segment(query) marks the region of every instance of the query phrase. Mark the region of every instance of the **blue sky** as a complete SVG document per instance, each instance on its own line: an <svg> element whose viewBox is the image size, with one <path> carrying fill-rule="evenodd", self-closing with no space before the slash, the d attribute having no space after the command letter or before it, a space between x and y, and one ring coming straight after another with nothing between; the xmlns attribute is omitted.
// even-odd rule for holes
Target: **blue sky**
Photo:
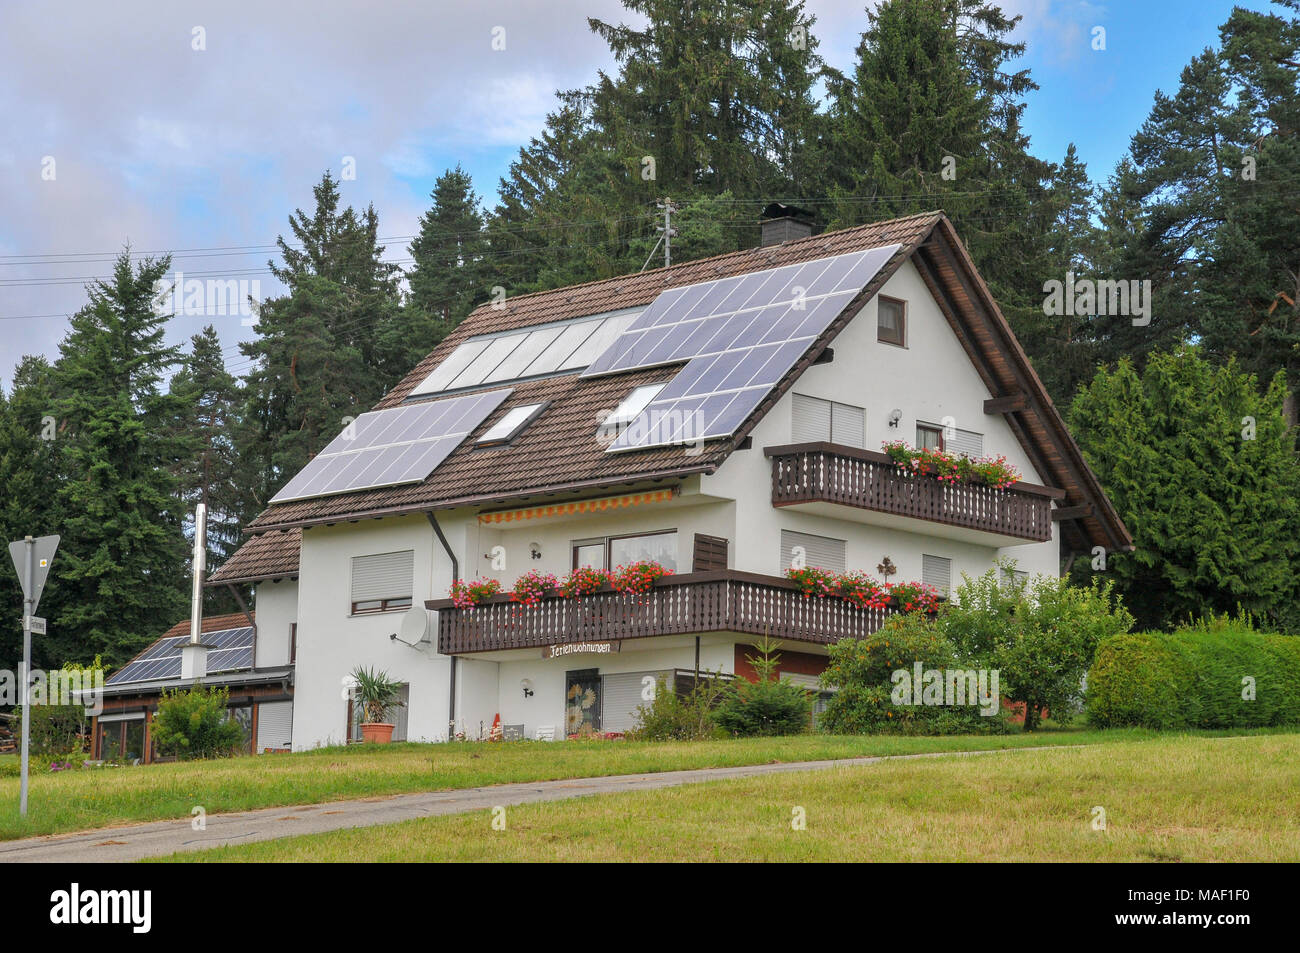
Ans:
<svg viewBox="0 0 1300 953"><path fill-rule="evenodd" d="M79 0L60 6L6 4L0 11L0 110L8 127L0 141L0 383L24 352L55 356L68 313L84 303L84 279L106 273L113 253L129 243L136 252L176 250L175 271L260 280L263 296L276 292L264 265L293 208L311 206L311 187L326 167L338 172L346 155L355 160L357 179L342 183L346 203L375 205L392 259L402 260L437 173L461 162L487 201L520 145L539 132L556 89L582 85L611 64L607 49L587 30L586 17L620 18L618 0L482 0L474 5L418 0L254 3L242 0L175 5L168 0L140 0L124 10L93 0ZM1025 16L1018 34L1029 46L1023 60L1042 89L1030 96L1025 122L1036 155L1058 162L1073 140L1093 179L1104 181L1149 110L1154 90L1174 91L1185 63L1216 40L1232 3L1179 0L1006 0L1004 10ZM808 0L822 56L834 66L849 71L865 18L862 0ZM233 371L244 369L236 343L253 332L237 316L173 318L168 335L179 343L210 321L217 325ZM505 50L492 50L493 28L505 28ZM1092 49L1093 28L1105 28L1105 50ZM52 157L55 176L41 176ZM1243 6L1270 9L1262 0Z"/></svg>

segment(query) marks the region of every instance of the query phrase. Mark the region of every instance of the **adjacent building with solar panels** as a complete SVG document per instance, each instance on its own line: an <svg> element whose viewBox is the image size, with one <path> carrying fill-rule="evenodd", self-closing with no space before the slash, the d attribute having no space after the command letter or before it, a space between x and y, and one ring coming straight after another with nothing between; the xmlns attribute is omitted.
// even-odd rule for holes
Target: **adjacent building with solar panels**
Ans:
<svg viewBox="0 0 1300 953"><path fill-rule="evenodd" d="M346 677L358 664L383 669L405 685L396 737L431 741L486 735L497 720L507 737L548 738L632 729L637 707L658 691L682 689L701 673L752 677L745 658L764 634L781 641L783 673L812 685L825 663L827 644L878 630L889 610L859 609L835 599L805 599L785 573L792 565L863 571L885 582L923 581L946 595L965 573L979 575L1006 558L1022 573L1056 575L1074 554L1131 549L1129 534L1104 495L947 219L936 212L817 235L798 210L779 207L755 249L617 278L506 299L479 307L371 411L348 423L247 528L249 539L210 583L255 585L259 640L294 635L293 748L355 741L359 716ZM636 596L604 586L574 599L549 588L529 606L500 595L467 609L448 598L453 580L495 579L506 592L530 570L562 578L577 568L613 569L646 560L668 572ZM1021 474L1014 485L948 484L902 471L880 449L894 439L978 458L1004 456Z"/></svg>

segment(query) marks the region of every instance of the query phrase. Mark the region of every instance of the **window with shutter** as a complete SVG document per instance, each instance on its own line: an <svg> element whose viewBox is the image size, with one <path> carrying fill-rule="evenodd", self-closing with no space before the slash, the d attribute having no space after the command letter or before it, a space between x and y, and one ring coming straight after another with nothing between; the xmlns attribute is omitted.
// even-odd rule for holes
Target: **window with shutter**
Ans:
<svg viewBox="0 0 1300 953"><path fill-rule="evenodd" d="M831 419L830 438L833 443L863 449L865 442L865 408L834 402L831 408Z"/></svg>
<svg viewBox="0 0 1300 953"><path fill-rule="evenodd" d="M781 530L780 566L782 573L793 566L797 556L804 567L816 567L837 572L844 572L846 564L846 541L786 530Z"/></svg>
<svg viewBox="0 0 1300 953"><path fill-rule="evenodd" d="M950 591L952 579L951 558L922 554L922 582L935 587L941 594L946 596Z"/></svg>
<svg viewBox="0 0 1300 953"><path fill-rule="evenodd" d="M411 608L412 603L414 570L414 554L412 549L398 552L352 557L351 603L353 615Z"/></svg>

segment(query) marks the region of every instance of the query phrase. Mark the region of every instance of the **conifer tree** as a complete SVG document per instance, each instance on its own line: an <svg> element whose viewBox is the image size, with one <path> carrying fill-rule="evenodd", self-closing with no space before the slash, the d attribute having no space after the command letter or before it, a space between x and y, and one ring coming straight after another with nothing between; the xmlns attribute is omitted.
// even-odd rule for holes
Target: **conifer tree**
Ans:
<svg viewBox="0 0 1300 953"><path fill-rule="evenodd" d="M99 654L110 664L122 664L183 613L188 602L186 571L188 553L172 462L181 454L170 424L176 415L176 399L162 390L163 377L178 360L177 349L164 343L165 318L154 311L156 288L170 267L170 258L144 260L134 267L127 251L115 261L112 278L88 286L89 303L74 315L54 370L57 419L66 422L66 436L57 441L63 478L55 493L63 539L53 570L60 598L49 636L42 640L44 662L86 661Z"/></svg>

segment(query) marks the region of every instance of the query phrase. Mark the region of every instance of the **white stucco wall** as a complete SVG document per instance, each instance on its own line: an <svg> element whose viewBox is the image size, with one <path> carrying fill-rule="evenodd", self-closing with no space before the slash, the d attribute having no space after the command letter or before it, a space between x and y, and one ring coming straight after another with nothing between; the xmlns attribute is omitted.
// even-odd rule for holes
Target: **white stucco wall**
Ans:
<svg viewBox="0 0 1300 953"><path fill-rule="evenodd" d="M254 665L259 668L283 666L290 662L291 625L297 620L298 598L298 580L287 580L259 582L256 587L254 609L257 631Z"/></svg>
<svg viewBox="0 0 1300 953"><path fill-rule="evenodd" d="M403 612L350 616L351 557L410 549L414 551L414 605L445 594L451 568L424 516L415 516L309 528L304 532L301 556L298 613L298 652L295 679L294 749L298 750L345 742L347 705L343 687L345 677L359 665L379 668L409 685L408 736L410 740L444 740L447 733L450 660L436 653L436 643L412 647L389 637L398 630Z"/></svg>

